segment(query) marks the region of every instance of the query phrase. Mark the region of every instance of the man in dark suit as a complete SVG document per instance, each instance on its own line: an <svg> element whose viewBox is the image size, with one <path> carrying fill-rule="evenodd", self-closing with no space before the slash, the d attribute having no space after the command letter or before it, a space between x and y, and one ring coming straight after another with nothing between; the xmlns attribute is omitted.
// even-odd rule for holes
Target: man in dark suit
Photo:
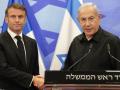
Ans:
<svg viewBox="0 0 120 90"><path fill-rule="evenodd" d="M8 30L5 32L0 34L0 89L9 90L35 90L42 87L44 83L44 79L39 74L38 56L37 46L36 41L22 34L22 30L26 20L26 12L25 8L21 5L17 4L13 4L6 9L5 16L5 20L8 25Z"/></svg>
<svg viewBox="0 0 120 90"><path fill-rule="evenodd" d="M103 70L119 70L120 68L120 39L116 36L108 32L101 28L100 23L100 17L101 19L100 13L96 5L92 3L83 3L78 10L78 20L83 31L83 33L77 36L76 36L71 45L69 49L66 61L65 60L64 70L71 70L78 71L82 70L86 71Z"/></svg>

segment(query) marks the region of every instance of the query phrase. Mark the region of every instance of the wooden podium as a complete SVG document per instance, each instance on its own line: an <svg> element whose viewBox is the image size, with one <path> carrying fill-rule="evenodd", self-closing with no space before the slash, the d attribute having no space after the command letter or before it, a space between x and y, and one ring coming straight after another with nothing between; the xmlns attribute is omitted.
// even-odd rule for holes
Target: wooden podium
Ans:
<svg viewBox="0 0 120 90"><path fill-rule="evenodd" d="M89 84L46 84L44 88L44 90L120 90L120 85L118 84L119 85L114 85L110 84L112 85L104 84L95 84L89 85L91 84L87 85Z"/></svg>
<svg viewBox="0 0 120 90"><path fill-rule="evenodd" d="M45 74L45 83L44 90L120 90L120 71L46 71Z"/></svg>

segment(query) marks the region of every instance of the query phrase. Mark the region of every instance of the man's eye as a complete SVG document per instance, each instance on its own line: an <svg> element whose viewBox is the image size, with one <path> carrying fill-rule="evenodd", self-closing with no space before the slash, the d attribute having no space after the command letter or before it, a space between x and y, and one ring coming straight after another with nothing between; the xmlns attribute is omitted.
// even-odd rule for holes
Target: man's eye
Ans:
<svg viewBox="0 0 120 90"><path fill-rule="evenodd" d="M19 15L19 18L23 18L22 14L20 17Z"/></svg>
<svg viewBox="0 0 120 90"><path fill-rule="evenodd" d="M10 16L11 18L15 18L17 16Z"/></svg>
<svg viewBox="0 0 120 90"><path fill-rule="evenodd" d="M85 21L86 19L85 18L81 18L81 21Z"/></svg>
<svg viewBox="0 0 120 90"><path fill-rule="evenodd" d="M89 20L92 21L96 18L93 17L90 17Z"/></svg>

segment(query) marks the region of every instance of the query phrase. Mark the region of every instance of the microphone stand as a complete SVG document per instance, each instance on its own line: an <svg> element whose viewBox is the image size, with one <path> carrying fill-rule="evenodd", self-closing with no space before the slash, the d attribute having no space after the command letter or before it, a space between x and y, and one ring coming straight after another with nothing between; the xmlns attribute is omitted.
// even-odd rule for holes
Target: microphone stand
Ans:
<svg viewBox="0 0 120 90"><path fill-rule="evenodd" d="M70 70L82 60L90 53L93 46L93 44L90 44L88 52L84 55L77 61L68 68L67 71L69 71Z"/></svg>

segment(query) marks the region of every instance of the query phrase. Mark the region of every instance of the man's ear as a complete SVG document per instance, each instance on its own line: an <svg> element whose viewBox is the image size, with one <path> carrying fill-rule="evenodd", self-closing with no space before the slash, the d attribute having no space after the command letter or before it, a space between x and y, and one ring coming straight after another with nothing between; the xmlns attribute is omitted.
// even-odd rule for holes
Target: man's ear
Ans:
<svg viewBox="0 0 120 90"><path fill-rule="evenodd" d="M103 16L102 14L98 14L98 16L100 19L104 17Z"/></svg>
<svg viewBox="0 0 120 90"><path fill-rule="evenodd" d="M8 23L8 18L9 17L5 16L5 22Z"/></svg>

